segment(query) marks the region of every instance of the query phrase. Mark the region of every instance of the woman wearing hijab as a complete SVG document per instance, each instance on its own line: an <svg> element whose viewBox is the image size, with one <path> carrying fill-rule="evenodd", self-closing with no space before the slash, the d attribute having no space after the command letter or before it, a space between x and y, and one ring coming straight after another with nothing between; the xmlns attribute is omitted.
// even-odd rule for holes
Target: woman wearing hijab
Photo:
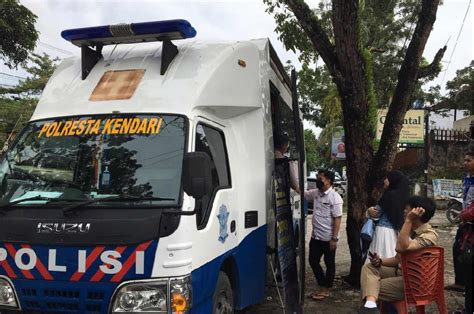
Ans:
<svg viewBox="0 0 474 314"><path fill-rule="evenodd" d="M372 242L370 243L369 252L375 253L382 258L392 257L396 255L395 251L398 233L402 226L404 221L404 208L409 196L409 180L401 171L389 171L384 180L384 192L376 206L368 209L368 216L374 220L376 225Z"/></svg>

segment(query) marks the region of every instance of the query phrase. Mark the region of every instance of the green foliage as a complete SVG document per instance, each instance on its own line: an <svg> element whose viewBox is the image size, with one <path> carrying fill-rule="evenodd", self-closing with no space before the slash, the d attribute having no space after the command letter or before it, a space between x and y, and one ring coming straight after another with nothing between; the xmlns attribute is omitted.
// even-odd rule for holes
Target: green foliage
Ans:
<svg viewBox="0 0 474 314"><path fill-rule="evenodd" d="M35 28L36 16L29 10L18 2L18 0L0 0L0 57L8 67L13 68L27 60L28 53L34 50L38 37L38 33Z"/></svg>
<svg viewBox="0 0 474 314"><path fill-rule="evenodd" d="M318 163L318 158L321 157L317 154L316 149L317 142L316 137L312 130L308 129L304 130L304 137L306 153L306 161L307 173L316 169L317 169Z"/></svg>
<svg viewBox="0 0 474 314"><path fill-rule="evenodd" d="M459 70L456 73L456 77L450 81L446 82L446 88L448 92L446 96L442 98L442 104L443 108L449 109L453 109L455 108L460 109L469 110L471 115L474 115L474 60L472 60L469 66Z"/></svg>
<svg viewBox="0 0 474 314"><path fill-rule="evenodd" d="M339 123L342 119L342 106L340 98L337 90L335 86L330 86L327 95L323 99L322 106L322 116L326 118L329 122L334 123Z"/></svg>
<svg viewBox="0 0 474 314"><path fill-rule="evenodd" d="M324 128L322 130L318 138L316 140L314 133L310 130L305 130L305 142L307 166L307 171L314 171L321 168L330 168L337 169L340 173L342 167L345 163L344 160L336 160L331 158L331 149L332 137L333 131L336 126L340 125L340 120L335 122L331 122Z"/></svg>
<svg viewBox="0 0 474 314"><path fill-rule="evenodd" d="M366 92L368 96L368 104L369 104L367 128L368 134L372 134L372 138L374 138L374 131L376 127L377 109L377 100L374 82L373 59L370 49L365 46L371 36L370 27L370 23L378 18L371 19L369 14L374 14L372 8L380 6L380 3L376 3L371 6L367 6L367 0L360 0L359 5L359 16L357 28L358 30L358 47L359 53L364 61L365 65ZM390 7L393 12L395 1L387 1L383 7L384 8Z"/></svg>
<svg viewBox="0 0 474 314"><path fill-rule="evenodd" d="M267 6L266 12L274 16L277 25L275 31L277 32L279 40L283 42L286 48L295 52L299 52L298 60L302 63L307 64L311 64L317 61L318 56L311 42L308 37L304 35L304 31L291 12L285 8L285 6L278 1L274 0L262 0ZM329 34L332 34L330 12L328 4L321 3L313 10L313 14L311 18L318 19Z"/></svg>
<svg viewBox="0 0 474 314"><path fill-rule="evenodd" d="M5 142L10 136L10 134L14 134L18 132L24 127L31 117L38 101L38 97L43 90L49 78L53 73L56 67L56 64L59 59L51 59L47 54L39 55L33 54L30 58L31 65L25 66L25 70L30 74L26 80L20 81L18 85L12 88L0 88L0 150Z"/></svg>
<svg viewBox="0 0 474 314"><path fill-rule="evenodd" d="M426 90L422 87L427 83L434 79L438 75L441 68L439 68L435 71L432 71L431 74L426 77L419 79L416 84L416 88L411 97L411 102L417 100L425 104L435 104L439 102L442 98L440 91L440 86L431 86ZM428 65L428 61L423 57L420 66L420 70Z"/></svg>
<svg viewBox="0 0 474 314"><path fill-rule="evenodd" d="M414 29L414 25L420 8L420 0L362 0L360 4L358 31L360 53L366 65L367 90L370 107L369 115L371 124L367 127L373 127L376 119L376 109L387 107L391 100L397 81L399 67L405 55L408 41ZM274 16L277 26L275 30L286 48L295 52L299 52L299 61L303 64L299 74L298 88L300 95L300 103L304 118L313 122L315 126L324 127L330 121L340 120L342 116L334 115L342 110L331 108L342 103L328 100L328 96L332 99L337 90L325 65L320 62L311 42L292 13L278 0L262 0L267 6L267 12ZM334 42L332 26L332 8L329 1L322 1L312 10L313 14L311 18L317 20L328 35L331 42ZM435 101L439 96L437 89L422 90L422 85L428 81L431 77L419 82L412 99L419 99L424 102Z"/></svg>
<svg viewBox="0 0 474 314"><path fill-rule="evenodd" d="M0 98L0 151L10 134L14 135L20 131L30 118L33 113L37 101L33 99L15 99L17 100L10 99Z"/></svg>
<svg viewBox="0 0 474 314"><path fill-rule="evenodd" d="M315 126L323 127L332 121L341 119L341 113L340 100L336 102L334 100L335 95L339 98L336 87L325 67L312 67L307 64L303 63L302 68L298 74L298 81L299 103L305 119L311 121ZM335 104L337 107L333 108Z"/></svg>
<svg viewBox="0 0 474 314"><path fill-rule="evenodd" d="M334 123L329 123L321 132L319 136L316 150L319 157L319 161L318 168L328 168L331 163L331 149L332 137L333 129L335 125Z"/></svg>
<svg viewBox="0 0 474 314"><path fill-rule="evenodd" d="M46 84L49 79L53 73L60 58L51 59L48 54L44 53L40 55L32 53L29 59L31 65L25 65L24 68L30 76L25 80L20 82L16 87L12 88L0 88L0 94L12 94L26 96L36 96L40 95Z"/></svg>
<svg viewBox="0 0 474 314"><path fill-rule="evenodd" d="M373 138L375 139L374 135L377 123L377 100L374 81L373 60L371 54L367 48L362 48L361 54L364 60L366 68L366 91L368 95L369 109L368 114L369 120L367 124L369 134L371 133Z"/></svg>

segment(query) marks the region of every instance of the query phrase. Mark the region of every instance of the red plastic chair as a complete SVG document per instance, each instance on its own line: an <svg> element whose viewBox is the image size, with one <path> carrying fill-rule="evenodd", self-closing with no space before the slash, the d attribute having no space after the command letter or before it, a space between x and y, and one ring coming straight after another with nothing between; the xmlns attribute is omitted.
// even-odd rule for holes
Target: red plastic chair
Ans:
<svg viewBox="0 0 474 314"><path fill-rule="evenodd" d="M441 247L427 247L414 251L406 252L402 254L402 269L405 293L405 300L391 302L399 314L408 314L408 305L415 305L417 314L425 314L425 305L436 302L440 314L448 314L444 294L444 249ZM383 302L381 302L380 310L384 314L384 309Z"/></svg>

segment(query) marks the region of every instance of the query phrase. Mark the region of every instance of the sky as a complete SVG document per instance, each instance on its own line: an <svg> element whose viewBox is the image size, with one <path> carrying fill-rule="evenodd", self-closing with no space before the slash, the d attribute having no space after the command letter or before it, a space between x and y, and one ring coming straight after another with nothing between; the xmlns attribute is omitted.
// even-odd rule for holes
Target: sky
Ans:
<svg viewBox="0 0 474 314"><path fill-rule="evenodd" d="M188 19L197 31L196 39L209 40L244 40L269 37L282 62L291 60L298 70L297 55L290 51L286 51L274 30L276 25L272 16L265 12L266 7L262 0L113 0L20 0L20 2L38 16L36 26L40 33L36 52L43 52L63 58L73 55L80 55L80 49L61 38L60 33L64 29L113 24L175 19ZM442 0L443 4L438 9L437 19L425 49L424 57L431 61L438 50L448 43L448 48L442 61L444 70L431 84L440 84L443 88L447 81L455 77L456 71L468 65L473 58L474 45L473 40L473 28L474 6L470 0ZM0 84L8 85L15 84L19 78L5 75L5 73L21 77L26 75L23 70L13 71L0 63ZM316 7L320 0L306 0L310 7ZM438 125L449 127L449 119L443 119Z"/></svg>

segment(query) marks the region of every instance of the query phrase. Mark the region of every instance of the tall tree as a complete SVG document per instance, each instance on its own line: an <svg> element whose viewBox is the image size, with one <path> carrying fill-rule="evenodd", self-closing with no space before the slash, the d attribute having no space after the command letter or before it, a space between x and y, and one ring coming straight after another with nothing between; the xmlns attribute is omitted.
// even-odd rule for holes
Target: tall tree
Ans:
<svg viewBox="0 0 474 314"><path fill-rule="evenodd" d="M358 283L362 264L359 241L361 228L365 218L365 208L374 201L372 192L385 170L390 168L397 150L397 144L405 113L409 107L411 98L420 78L427 77L439 70L439 62L444 53L445 47L438 52L433 63L422 67L422 54L436 17L439 0L421 0L421 5L416 12L415 26L405 52L400 56L399 69L396 73L396 83L391 90L390 97L385 100L389 103L387 117L378 150L374 148L376 111L377 105L373 55L382 49L390 50L390 42L379 42L366 31L370 22L379 26L381 32L392 32L397 25L388 27L384 23L384 16L379 20L371 20L371 10L384 10L391 8L392 14L396 14L398 1L356 0L332 0L328 13L331 17L329 26L322 23L329 20L317 15L303 0L264 0L270 13L274 14L277 24L277 31L287 48L300 50L302 59L321 58L330 74L341 101L346 150L348 186L348 204L347 231L351 256L351 267L349 279L353 283ZM305 34L304 38L293 34ZM412 1L415 5L420 1ZM395 57L392 62L398 62Z"/></svg>
<svg viewBox="0 0 474 314"><path fill-rule="evenodd" d="M412 33L420 2L411 0L381 1L366 0L365 7L363 11L362 24L364 42L371 53L373 65L374 85L374 94L377 100L376 104L377 108L387 108L393 95L393 90L397 82L397 74L407 48L407 40ZM317 56L311 55L311 50L300 53L299 61L303 64L299 71L298 90L300 97L300 105L305 119L320 127L325 127L329 120L339 119L342 125L342 115L340 101L337 90L325 65L315 61ZM280 37L286 42L290 42L290 50L292 41L296 43L294 49L304 49L301 43L309 40L305 33L297 27L298 25L289 15L285 18L279 14L278 22L280 31L285 33ZM417 83L412 99L424 103L428 102L433 103L435 98L439 97L439 90L434 88L424 91L421 86L433 78L433 74L437 74L439 69L434 69L429 77L425 78ZM318 14L323 28L333 38L331 24L331 6L326 2L321 2L317 9L311 9ZM423 59L423 65L428 63ZM324 114L329 112L331 116Z"/></svg>
<svg viewBox="0 0 474 314"><path fill-rule="evenodd" d="M2 0L0 3L0 57L9 68L14 68L19 64L27 60L29 52L32 52L35 47L38 37L38 33L35 28L35 24L37 16L16 0Z"/></svg>

